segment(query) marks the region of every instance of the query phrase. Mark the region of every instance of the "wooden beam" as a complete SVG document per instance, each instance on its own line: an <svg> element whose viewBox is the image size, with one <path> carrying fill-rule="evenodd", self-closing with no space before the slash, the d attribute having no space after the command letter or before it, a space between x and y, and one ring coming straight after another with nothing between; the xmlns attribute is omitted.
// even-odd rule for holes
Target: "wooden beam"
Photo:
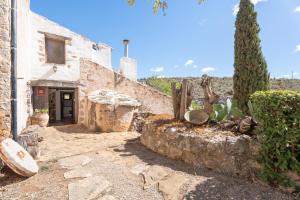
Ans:
<svg viewBox="0 0 300 200"><path fill-rule="evenodd" d="M172 97L173 107L174 118L176 118L177 108L177 95L176 88L176 84L177 83L173 82L171 84L172 93Z"/></svg>
<svg viewBox="0 0 300 200"><path fill-rule="evenodd" d="M181 95L180 111L180 120L184 120L184 116L186 112L187 98L188 82L188 80L186 79L183 80Z"/></svg>

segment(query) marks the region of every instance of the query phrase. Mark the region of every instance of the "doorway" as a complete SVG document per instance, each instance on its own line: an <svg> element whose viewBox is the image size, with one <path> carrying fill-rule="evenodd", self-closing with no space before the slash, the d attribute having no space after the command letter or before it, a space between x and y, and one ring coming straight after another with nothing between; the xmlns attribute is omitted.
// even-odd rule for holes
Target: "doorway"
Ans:
<svg viewBox="0 0 300 200"><path fill-rule="evenodd" d="M70 124L75 123L76 111L76 94L75 89L63 88L49 88L49 121L50 125L59 125Z"/></svg>
<svg viewBox="0 0 300 200"><path fill-rule="evenodd" d="M73 122L74 120L74 92L69 92L61 91L61 121L64 122Z"/></svg>

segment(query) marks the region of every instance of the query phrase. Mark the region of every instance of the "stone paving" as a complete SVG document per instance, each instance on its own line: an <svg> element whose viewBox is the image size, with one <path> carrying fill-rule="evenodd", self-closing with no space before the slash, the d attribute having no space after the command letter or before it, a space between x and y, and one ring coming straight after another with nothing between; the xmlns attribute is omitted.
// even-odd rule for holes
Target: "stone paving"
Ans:
<svg viewBox="0 0 300 200"><path fill-rule="evenodd" d="M123 133L89 134L79 127L74 127L56 127L47 128L42 135L44 139L41 145L42 153L40 159L40 165L43 170L38 175L26 180L0 188L0 199L33 200L50 200L54 199L71 200L183 200L190 200L231 199L238 200L242 199L251 200L269 199L276 200L295 199L295 197L281 192L270 187L255 183L242 179L225 176L205 169L196 169L182 162L168 159L152 152L143 147L139 140L139 134L133 132Z"/></svg>

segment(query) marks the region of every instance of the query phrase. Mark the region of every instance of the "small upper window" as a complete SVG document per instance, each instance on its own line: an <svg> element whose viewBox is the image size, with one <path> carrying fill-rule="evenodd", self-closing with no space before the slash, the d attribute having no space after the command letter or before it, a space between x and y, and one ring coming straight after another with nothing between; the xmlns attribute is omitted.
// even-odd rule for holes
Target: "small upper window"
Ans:
<svg viewBox="0 0 300 200"><path fill-rule="evenodd" d="M65 42L64 40L60 40L47 37L45 39L46 61L48 63L62 64L65 64Z"/></svg>

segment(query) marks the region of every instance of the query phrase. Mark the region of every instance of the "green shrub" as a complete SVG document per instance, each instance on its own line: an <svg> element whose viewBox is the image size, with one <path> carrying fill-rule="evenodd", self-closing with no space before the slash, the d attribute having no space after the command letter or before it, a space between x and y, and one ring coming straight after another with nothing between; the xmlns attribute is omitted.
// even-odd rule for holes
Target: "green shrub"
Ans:
<svg viewBox="0 0 300 200"><path fill-rule="evenodd" d="M151 77L145 80L146 84L166 94L170 96L172 95L171 83L174 82L176 83L177 89L180 85L180 82L177 80L173 79L161 78L155 77Z"/></svg>
<svg viewBox="0 0 300 200"><path fill-rule="evenodd" d="M281 185L287 187L292 187L299 190L299 182L297 183L291 178L290 174L296 175L296 177L300 175L300 94L292 91L261 91L253 94L250 98L253 106L253 110L255 117L259 124L257 132L259 141L261 145L258 161L262 164L262 170L259 175L264 180L276 185Z"/></svg>
<svg viewBox="0 0 300 200"><path fill-rule="evenodd" d="M35 109L34 111L35 113L48 114L48 109L47 108L43 108L41 109Z"/></svg>

